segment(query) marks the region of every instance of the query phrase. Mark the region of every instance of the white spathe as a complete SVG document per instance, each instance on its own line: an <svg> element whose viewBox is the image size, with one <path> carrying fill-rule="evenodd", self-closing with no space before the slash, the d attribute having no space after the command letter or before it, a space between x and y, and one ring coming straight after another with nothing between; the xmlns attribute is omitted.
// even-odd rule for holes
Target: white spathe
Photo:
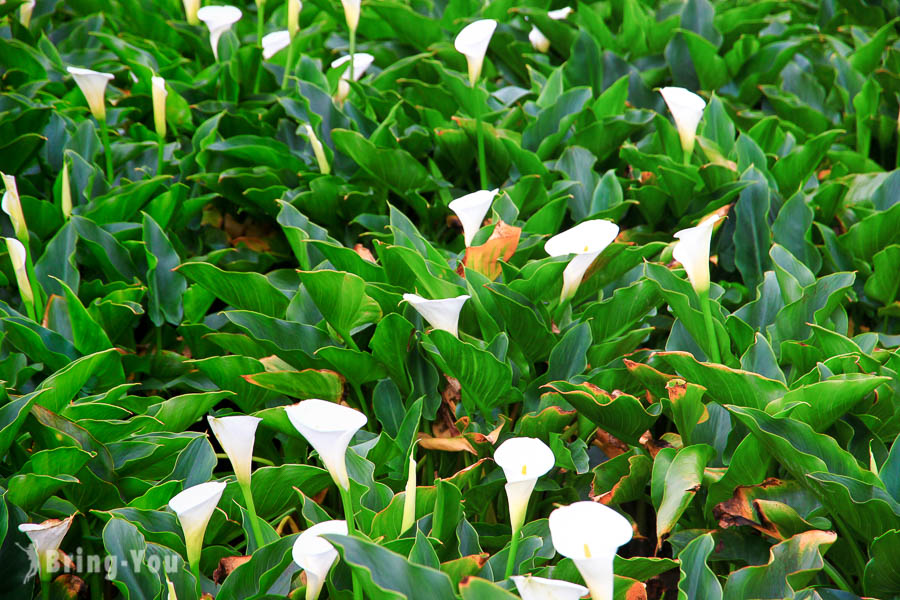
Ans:
<svg viewBox="0 0 900 600"><path fill-rule="evenodd" d="M226 482L206 482L186 489L174 496L169 502L168 506L175 512L183 530L186 546L188 563L192 566L199 563L205 530L226 486Z"/></svg>
<svg viewBox="0 0 900 600"><path fill-rule="evenodd" d="M350 31L355 32L359 23L361 6L361 0L341 0L343 6L346 22Z"/></svg>
<svg viewBox="0 0 900 600"><path fill-rule="evenodd" d="M262 55L265 60L268 60L291 43L291 34L287 29L266 34L262 39Z"/></svg>
<svg viewBox="0 0 900 600"><path fill-rule="evenodd" d="M526 575L526 576L511 576L522 600L577 600L588 593L588 589L583 586L569 582Z"/></svg>
<svg viewBox="0 0 900 600"><path fill-rule="evenodd" d="M86 99L93 116L98 120L105 120L106 115L105 104L105 90L108 82L114 79L113 75L108 73L98 72L93 70L68 66L67 70L73 77L76 83L81 90Z"/></svg>
<svg viewBox="0 0 900 600"><path fill-rule="evenodd" d="M533 48L538 52L545 53L549 50L551 42L536 26L532 25L531 31L529 33L528 38Z"/></svg>
<svg viewBox="0 0 900 600"><path fill-rule="evenodd" d="M306 572L307 585L305 600L315 600L319 595L329 571L338 557L338 552L328 540L319 536L326 534L333 534L348 535L348 527L346 521L342 520L332 520L319 523L307 529L298 536L293 545L292 556L294 562Z"/></svg>
<svg viewBox="0 0 900 600"><path fill-rule="evenodd" d="M26 0L20 7L20 12L19 19L23 27L27 28L29 27L34 8L36 4L36 0Z"/></svg>
<svg viewBox="0 0 900 600"><path fill-rule="evenodd" d="M13 266L18 286L23 299L28 304L34 304L34 296L27 271L27 252L25 247L18 239L12 238L4 238L6 243L11 262Z"/></svg>
<svg viewBox="0 0 900 600"><path fill-rule="evenodd" d="M409 303L433 328L446 331L458 337L458 323L460 311L465 303L471 296L463 295L452 298L432 300L426 299L416 294L403 294L403 300Z"/></svg>
<svg viewBox="0 0 900 600"><path fill-rule="evenodd" d="M210 36L210 42L214 56L218 61L218 52L217 48L218 42L222 35L232 27L242 16L241 10L233 6L228 5L224 6L204 6L197 11L197 18L205 23L208 28Z"/></svg>
<svg viewBox="0 0 900 600"><path fill-rule="evenodd" d="M363 76L365 72L374 62L374 56L368 53L358 52L353 54L353 80L357 81ZM345 55L335 60L330 64L331 68L338 68L350 61L350 55ZM341 75L341 79L349 79L349 73L350 69L348 67Z"/></svg>
<svg viewBox="0 0 900 600"><path fill-rule="evenodd" d="M561 555L572 559L582 576L590 591L593 600L612 600L614 575L613 568L613 561L618 548L631 540L633 535L633 530L630 522L616 511L602 504L589 501L581 501L553 510L549 517L549 527L554 547Z"/></svg>
<svg viewBox="0 0 900 600"><path fill-rule="evenodd" d="M482 190L465 195L450 202L448 206L456 215L463 227L464 237L466 247L470 246L473 238L477 233L498 192L498 188L491 190Z"/></svg>
<svg viewBox="0 0 900 600"><path fill-rule="evenodd" d="M68 162L64 156L63 163L63 167L61 177L61 207L64 218L68 219L71 214L73 206L71 188L71 184L69 176Z"/></svg>
<svg viewBox="0 0 900 600"><path fill-rule="evenodd" d="M696 131L705 109L706 103L700 96L686 89L679 87L664 87L660 91L674 119L683 150L687 155L691 154L695 145Z"/></svg>
<svg viewBox="0 0 900 600"><path fill-rule="evenodd" d="M17 188L16 180L13 175L1 174L5 189L0 206L10 219L17 237L21 240L28 240L28 231Z"/></svg>
<svg viewBox="0 0 900 600"><path fill-rule="evenodd" d="M540 439L527 437L517 437L505 440L494 452L494 460L503 470L507 483L505 487L508 499L511 525L514 533L518 532L523 525L529 500L538 478L550 471L555 464L555 457L551 449Z"/></svg>
<svg viewBox="0 0 900 600"><path fill-rule="evenodd" d="M200 0L183 0L184 8L187 22L191 25L199 25L198 13L200 6Z"/></svg>
<svg viewBox="0 0 900 600"><path fill-rule="evenodd" d="M710 286L709 261L711 239L714 225L721 218L717 213L706 219L696 226L675 232L674 237L679 240L673 248L673 258L682 264L695 291L699 294L707 292Z"/></svg>
<svg viewBox="0 0 900 600"><path fill-rule="evenodd" d="M161 77L157 76L153 76L151 80L152 94L152 100L154 116L154 123L157 134L164 139L166 132L166 103L167 93L165 80Z"/></svg>
<svg viewBox="0 0 900 600"><path fill-rule="evenodd" d="M466 56L468 67L469 83L474 86L481 74L484 59L492 36L497 26L497 21L490 19L483 19L471 23L462 29L455 39L454 45L457 51Z"/></svg>
<svg viewBox="0 0 900 600"><path fill-rule="evenodd" d="M241 415L218 417L208 416L208 422L216 438L228 457L236 476L237 482L243 486L250 486L252 458L256 431L261 419L257 417Z"/></svg>
<svg viewBox="0 0 900 600"><path fill-rule="evenodd" d="M312 128L309 124L305 124L304 126L318 164L321 173L326 175L330 173L330 164L329 164L322 144Z"/></svg>
<svg viewBox="0 0 900 600"><path fill-rule="evenodd" d="M564 301L574 295L578 288L586 271L603 250L613 242L619 233L619 227L610 221L600 220L592 220L583 222L568 230L551 237L545 244L545 251L551 256L575 255L569 263L563 273L563 286L560 299Z"/></svg>
<svg viewBox="0 0 900 600"><path fill-rule="evenodd" d="M349 478L346 466L346 452L351 439L367 423L367 417L359 411L339 404L318 399L309 399L290 406L286 406L285 410L290 421L317 452L334 480L342 489L349 490Z"/></svg>
<svg viewBox="0 0 900 600"><path fill-rule="evenodd" d="M18 526L19 531L25 533L30 540L38 557L41 571L47 574L55 563L59 547L70 527L75 516L74 514L63 520L55 519L49 519L39 524L31 523L23 523Z"/></svg>
<svg viewBox="0 0 900 600"><path fill-rule="evenodd" d="M565 20L568 16L574 12L574 8L567 6L556 10L548 11L548 17L553 20Z"/></svg>
<svg viewBox="0 0 900 600"><path fill-rule="evenodd" d="M412 456L409 458L408 477L405 489L404 505L401 526L401 533L406 531L415 524L416 506L416 462Z"/></svg>
<svg viewBox="0 0 900 600"><path fill-rule="evenodd" d="M302 4L301 0L287 0L287 26L291 38L293 38L299 30L299 20L302 9Z"/></svg>

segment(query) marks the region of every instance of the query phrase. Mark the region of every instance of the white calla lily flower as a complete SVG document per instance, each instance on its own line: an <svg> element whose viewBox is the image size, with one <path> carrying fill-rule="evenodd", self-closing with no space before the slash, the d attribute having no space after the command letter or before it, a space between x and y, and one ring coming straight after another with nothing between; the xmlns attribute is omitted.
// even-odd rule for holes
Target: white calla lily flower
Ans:
<svg viewBox="0 0 900 600"><path fill-rule="evenodd" d="M352 438L367 422L367 418L362 412L339 404L318 399L309 399L284 408L289 419L294 426L316 451L335 482L344 490L349 490L349 477L346 465L346 452Z"/></svg>
<svg viewBox="0 0 900 600"><path fill-rule="evenodd" d="M38 562L42 576L46 578L52 571L57 559L57 553L60 545L75 518L74 514L63 520L55 519L49 519L39 524L31 523L23 523L18 526L19 531L25 533L31 542L38 557Z"/></svg>
<svg viewBox="0 0 900 600"><path fill-rule="evenodd" d="M63 162L61 189L61 208L64 218L68 219L71 214L73 206L70 177L69 176L68 162L64 157Z"/></svg>
<svg viewBox="0 0 900 600"><path fill-rule="evenodd" d="M201 22L198 17L198 12L200 8L200 0L183 0L184 8L187 22L191 25L197 25Z"/></svg>
<svg viewBox="0 0 900 600"><path fill-rule="evenodd" d="M200 559L205 531L226 486L226 482L217 482L213 481L200 484L190 487L175 495L169 502L168 506L175 512L184 533L188 562L194 572L198 573Z"/></svg>
<svg viewBox="0 0 900 600"><path fill-rule="evenodd" d="M471 23L462 29L455 39L454 45L456 50L466 56L468 67L469 83L474 86L481 74L484 59L492 36L497 26L497 21L490 19L483 19Z"/></svg>
<svg viewBox="0 0 900 600"><path fill-rule="evenodd" d="M27 270L27 252L25 247L18 239L12 238L5 238L8 251L13 267L20 293L24 302L28 305L34 305L34 296Z"/></svg>
<svg viewBox="0 0 900 600"><path fill-rule="evenodd" d="M410 455L408 471L408 477L405 489L404 505L401 526L401 533L406 531L415 524L416 506L416 485L417 481L416 474L416 469L417 465L414 457Z"/></svg>
<svg viewBox="0 0 900 600"><path fill-rule="evenodd" d="M166 134L166 103L167 93L165 80L161 77L157 76L153 76L151 80L152 94L152 100L154 116L154 123L157 134L163 139Z"/></svg>
<svg viewBox="0 0 900 600"><path fill-rule="evenodd" d="M464 304L471 296L463 295L452 298L432 300L426 299L416 294L403 294L403 300L409 303L433 328L446 331L458 337L458 325L459 315Z"/></svg>
<svg viewBox="0 0 900 600"><path fill-rule="evenodd" d="M263 59L268 60L280 51L288 46L291 41L291 36L289 30L283 30L266 34L262 39L262 53Z"/></svg>
<svg viewBox="0 0 900 600"><path fill-rule="evenodd" d="M673 236L679 240L675 245L673 251L673 258L682 264L693 287L699 295L709 291L710 283L709 265L710 253L710 244L714 226L720 217L717 213L695 226L676 232Z"/></svg>
<svg viewBox="0 0 900 600"><path fill-rule="evenodd" d="M586 587L565 581L529 576L511 576L522 600L578 600L589 592Z"/></svg>
<svg viewBox="0 0 900 600"><path fill-rule="evenodd" d="M548 11L548 17L553 20L564 20L575 11L571 6L567 6L556 10Z"/></svg>
<svg viewBox="0 0 900 600"><path fill-rule="evenodd" d="M72 76L86 99L92 114L99 121L105 121L106 116L105 99L105 90L109 81L113 80L114 76L108 73L98 72L93 70L68 66L67 70Z"/></svg>
<svg viewBox="0 0 900 600"><path fill-rule="evenodd" d="M288 14L287 19L287 25L291 40L296 35L299 30L299 20L302 9L302 4L301 0L287 0L287 10Z"/></svg>
<svg viewBox="0 0 900 600"><path fill-rule="evenodd" d="M540 439L527 437L517 437L505 440L494 452L494 460L503 470L507 483L505 487L508 499L511 524L514 533L519 531L524 523L529 500L538 478L550 471L555 464L555 457L551 449Z"/></svg>
<svg viewBox="0 0 900 600"><path fill-rule="evenodd" d="M630 522L616 511L602 504L589 501L580 501L554 510L549 517L549 527L554 547L561 555L572 559L589 589L593 600L612 600L614 580L613 561L618 548L632 540L633 530Z"/></svg>
<svg viewBox="0 0 900 600"><path fill-rule="evenodd" d="M693 151L696 137L696 131L706 106L706 102L698 95L686 89L679 87L665 87L659 90L674 119L684 153L686 162Z"/></svg>
<svg viewBox="0 0 900 600"><path fill-rule="evenodd" d="M360 52L353 54L353 80L357 81L363 76L365 72L374 62L374 56L368 53ZM335 60L330 64L331 68L338 68L350 61L350 55L345 55ZM341 79L349 79L350 75L350 70L349 68L341 74Z"/></svg>
<svg viewBox="0 0 900 600"><path fill-rule="evenodd" d="M483 190L465 195L450 202L448 206L456 215L462 225L466 247L470 246L473 238L477 233L499 190L495 189L492 190Z"/></svg>
<svg viewBox="0 0 900 600"><path fill-rule="evenodd" d="M538 52L545 53L549 50L551 43L549 39L535 26L533 25L529 33L528 38L533 48Z"/></svg>
<svg viewBox="0 0 900 600"><path fill-rule="evenodd" d="M309 139L321 173L326 175L330 173L330 167L322 144L315 132L309 124L305 124L304 127Z"/></svg>
<svg viewBox="0 0 900 600"><path fill-rule="evenodd" d="M241 10L233 6L228 5L224 6L204 6L197 11L197 18L205 23L209 31L210 37L210 42L215 59L218 60L218 42L222 35L230 29L242 16Z"/></svg>
<svg viewBox="0 0 900 600"><path fill-rule="evenodd" d="M12 175L2 174L2 178L5 188L0 205L3 211L10 217L16 236L21 240L28 240L28 230L17 189L16 178Z"/></svg>
<svg viewBox="0 0 900 600"><path fill-rule="evenodd" d="M545 251L551 256L562 256L570 254L575 254L563 273L564 280L561 295L561 302L573 296L577 290L583 278L586 271L603 250L613 242L619 233L619 227L610 221L600 220L592 220L583 222L568 230L551 237L545 244Z"/></svg>
<svg viewBox="0 0 900 600"><path fill-rule="evenodd" d="M348 526L345 520L332 520L322 522L312 526L300 534L295 541L292 550L292 557L295 563L305 571L307 580L305 600L315 600L319 595L330 570L338 558L338 552L328 540L319 536L326 534L348 535Z"/></svg>
<svg viewBox="0 0 900 600"><path fill-rule="evenodd" d="M23 27L27 28L29 27L31 18L36 4L36 0L26 0L20 7L19 19Z"/></svg>
<svg viewBox="0 0 900 600"><path fill-rule="evenodd" d="M345 16L345 18L348 28L351 32L355 32L359 23L361 8L361 0L341 0Z"/></svg>
<svg viewBox="0 0 900 600"><path fill-rule="evenodd" d="M228 457L234 471L239 484L249 486L251 478L252 459L255 437L257 428L262 419L257 417L242 415L218 417L208 416L208 422L216 438Z"/></svg>

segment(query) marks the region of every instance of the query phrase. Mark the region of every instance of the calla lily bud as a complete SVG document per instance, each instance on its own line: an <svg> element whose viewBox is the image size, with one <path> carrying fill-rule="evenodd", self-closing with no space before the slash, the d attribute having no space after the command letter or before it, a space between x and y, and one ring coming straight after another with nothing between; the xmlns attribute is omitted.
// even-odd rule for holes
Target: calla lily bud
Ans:
<svg viewBox="0 0 900 600"><path fill-rule="evenodd" d="M411 455L409 460L408 477L405 490L404 506L401 527L401 532L405 532L415 524L416 506L416 462Z"/></svg>
<svg viewBox="0 0 900 600"><path fill-rule="evenodd" d="M453 298L429 300L415 294L403 294L403 300L408 302L433 328L446 331L458 337L458 325L459 315L463 305L471 296L463 295Z"/></svg>
<svg viewBox="0 0 900 600"><path fill-rule="evenodd" d="M618 547L630 541L633 535L633 530L629 521L611 508L595 502L581 501L554 510L549 517L549 527L554 547L561 555L572 559L589 589L593 600L612 600L614 576L613 563Z"/></svg>
<svg viewBox="0 0 900 600"><path fill-rule="evenodd" d="M160 138L164 138L166 134L166 103L167 93L165 81L162 77L157 76L153 76L151 80L152 86L152 98L155 128L157 133Z"/></svg>
<svg viewBox="0 0 900 600"><path fill-rule="evenodd" d="M450 202L448 206L457 216L463 228L465 244L468 248L471 244L472 240L479 230L486 215L491 206L493 201L499 190L495 189L492 190L481 190L458 198Z"/></svg>
<svg viewBox="0 0 900 600"><path fill-rule="evenodd" d="M251 416L237 415L217 418L208 415L208 420L210 427L229 459L239 484L249 486L251 477L251 469L253 450L256 431L261 418Z"/></svg>
<svg viewBox="0 0 900 600"><path fill-rule="evenodd" d="M555 456L549 447L539 439L527 437L509 438L497 448L494 454L494 461L503 469L507 482L505 488L507 493L512 531L517 533L523 525L529 500L538 478L550 471L555 463Z"/></svg>
<svg viewBox="0 0 900 600"><path fill-rule="evenodd" d="M569 582L538 577L526 576L511 576L522 600L577 600L588 593L588 589L583 586Z"/></svg>
<svg viewBox="0 0 900 600"><path fill-rule="evenodd" d="M351 32L355 32L358 26L361 8L361 0L341 0L343 7L348 28Z"/></svg>
<svg viewBox="0 0 900 600"><path fill-rule="evenodd" d="M328 540L319 536L330 534L348 535L348 527L346 521L342 520L332 520L319 523L309 528L298 536L293 546L292 555L293 561L305 571L307 580L305 600L317 600L328 574L338 557L338 552Z"/></svg>
<svg viewBox="0 0 900 600"><path fill-rule="evenodd" d="M38 557L41 574L47 575L51 573L56 562L59 547L70 527L75 516L74 514L63 520L49 519L39 524L25 523L18 525L19 531L25 533L30 540Z"/></svg>
<svg viewBox="0 0 900 600"><path fill-rule="evenodd" d="M17 238L24 243L28 241L28 231L17 188L15 176L2 174L2 177L5 189L0 206L4 212L8 215L12 223Z"/></svg>
<svg viewBox="0 0 900 600"><path fill-rule="evenodd" d="M466 56L468 67L469 82L473 87L480 77L486 52L492 36L497 26L497 21L490 19L484 19L472 23L463 28L457 36L454 45L457 51Z"/></svg>
<svg viewBox="0 0 900 600"><path fill-rule="evenodd" d="M353 80L358 81L373 62L374 58L371 54L365 53L355 53L353 56L352 66ZM337 85L337 89L334 98L337 103L342 104L350 94L350 86L348 82L350 70L349 68L342 73ZM345 64L350 61L350 55L338 58L330 64L332 68L337 68Z"/></svg>
<svg viewBox="0 0 900 600"><path fill-rule="evenodd" d="M296 35L299 30L299 24L300 14L302 10L302 4L301 0L287 0L287 15L288 13L287 21L288 21L287 25L291 40Z"/></svg>
<svg viewBox="0 0 900 600"><path fill-rule="evenodd" d="M241 10L233 6L228 5L226 6L204 6L197 11L197 17L207 25L210 36L210 42L215 59L218 60L218 52L217 48L218 42L222 35L230 29L242 16Z"/></svg>
<svg viewBox="0 0 900 600"><path fill-rule="evenodd" d="M290 34L288 30L282 30L267 34L262 39L262 55L265 60L269 60L271 58L281 50L285 48L290 44L291 38Z"/></svg>
<svg viewBox="0 0 900 600"><path fill-rule="evenodd" d="M169 501L169 506L176 514L184 533L188 562L192 569L196 569L199 563L205 531L226 486L225 482L206 482L186 489L175 496Z"/></svg>
<svg viewBox="0 0 900 600"><path fill-rule="evenodd" d="M61 187L61 208L64 218L69 218L71 214L73 205L70 179L69 174L68 163L64 158L63 163Z"/></svg>
<svg viewBox="0 0 900 600"><path fill-rule="evenodd" d="M346 453L351 438L367 423L367 417L361 412L339 404L318 399L309 399L285 408L289 420L317 452L335 482L344 490L349 490L350 483L346 465Z"/></svg>
<svg viewBox="0 0 900 600"><path fill-rule="evenodd" d="M578 288L586 271L603 250L613 242L619 233L619 227L611 222L603 220L590 220L582 223L549 239L545 245L545 251L551 256L575 255L563 272L564 281L560 300L564 301L574 295Z"/></svg>
<svg viewBox="0 0 900 600"><path fill-rule="evenodd" d="M683 88L677 87L664 87L660 91L674 119L681 142L682 148L686 156L690 156L694 149L697 128L702 117L706 104L700 96Z"/></svg>
<svg viewBox="0 0 900 600"><path fill-rule="evenodd" d="M28 0L20 6L20 14L19 19L23 27L27 28L29 27L34 8L36 4L36 0Z"/></svg>
<svg viewBox="0 0 900 600"><path fill-rule="evenodd" d="M112 74L99 72L88 69L79 68L69 66L67 70L74 78L76 83L81 90L86 99L93 116L99 121L104 121L106 117L105 100L105 90L108 82L115 78Z"/></svg>
<svg viewBox="0 0 900 600"><path fill-rule="evenodd" d="M198 17L198 12L200 8L200 0L183 0L184 8L187 22L191 25L197 25L201 22Z"/></svg>
<svg viewBox="0 0 900 600"><path fill-rule="evenodd" d="M575 11L569 6L567 6L556 10L548 11L548 17L553 20L564 20Z"/></svg>
<svg viewBox="0 0 900 600"><path fill-rule="evenodd" d="M304 126L318 164L321 173L326 175L330 173L330 167L323 146L321 142L310 125L306 124Z"/></svg>
<svg viewBox="0 0 900 600"><path fill-rule="evenodd" d="M34 295L28 275L27 268L27 254L25 246L18 240L14 238L4 238L6 243L10 258L12 264L21 296L26 305L34 305Z"/></svg>
<svg viewBox="0 0 900 600"><path fill-rule="evenodd" d="M528 37L531 44L534 49L539 52L544 53L548 52L551 42L537 27L533 25Z"/></svg>
<svg viewBox="0 0 900 600"><path fill-rule="evenodd" d="M699 294L708 292L710 285L709 263L711 239L715 223L720 219L719 215L715 214L694 227L682 230L673 235L678 240L673 250L673 258L684 266L688 277L695 291Z"/></svg>

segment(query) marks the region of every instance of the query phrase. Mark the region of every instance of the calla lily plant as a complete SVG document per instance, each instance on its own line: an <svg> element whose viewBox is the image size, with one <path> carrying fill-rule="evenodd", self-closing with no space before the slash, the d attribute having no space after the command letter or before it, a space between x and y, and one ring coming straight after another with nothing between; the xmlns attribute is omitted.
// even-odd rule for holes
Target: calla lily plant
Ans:
<svg viewBox="0 0 900 600"><path fill-rule="evenodd" d="M206 529L226 486L225 482L206 482L186 489L173 497L169 502L169 507L175 512L184 533L188 563L198 582L200 578L200 571L199 566L203 540Z"/></svg>
<svg viewBox="0 0 900 600"><path fill-rule="evenodd" d="M161 174L163 170L164 153L166 130L166 100L168 93L166 89L166 82L162 77L156 76L152 76L151 83L152 99L155 128L158 138L157 174Z"/></svg>
<svg viewBox="0 0 900 600"><path fill-rule="evenodd" d="M604 249L614 241L619 232L619 227L614 223L603 220L593 220L583 222L568 230L551 237L544 246L546 252L551 256L574 255L563 273L563 285L560 297L560 304L567 302L576 292L587 270Z"/></svg>
<svg viewBox="0 0 900 600"><path fill-rule="evenodd" d="M508 500L512 534L510 550L506 568L506 578L513 574L520 532L524 523L529 500L538 478L550 471L555 463L555 457L551 449L539 439L527 437L509 438L497 448L494 454L494 460L503 470L507 483L505 487Z"/></svg>
<svg viewBox="0 0 900 600"><path fill-rule="evenodd" d="M463 306L470 297L469 295L463 295L452 298L432 300L426 299L416 294L407 293L403 295L403 300L409 303L433 328L446 331L458 337L458 322L460 313Z"/></svg>
<svg viewBox="0 0 900 600"><path fill-rule="evenodd" d="M231 29L232 26L241 19L242 15L241 10L233 6L227 5L225 6L204 6L197 11L197 18L201 21L205 23L209 31L210 44L215 58L218 61L218 44L219 40L224 33Z"/></svg>
<svg viewBox="0 0 900 600"><path fill-rule="evenodd" d="M58 550L75 517L74 514L65 519L50 519L38 524L32 523L23 523L18 526L19 531L25 533L31 542L38 559L39 574L41 581L42 596L46 599L50 598L50 584L57 560Z"/></svg>
<svg viewBox="0 0 900 600"><path fill-rule="evenodd" d="M483 190L471 193L451 201L448 206L456 215L462 225L466 247L470 246L473 239L477 233L499 190L495 189L492 190Z"/></svg>
<svg viewBox="0 0 900 600"><path fill-rule="evenodd" d="M471 23L463 28L457 36L454 43L455 49L466 57L470 84L474 90L481 75L484 60L490 41L497 26L497 22L492 19L484 19ZM484 146L483 119L479 109L478 114L474 115L476 122L476 129L477 147L481 189L489 189Z"/></svg>
<svg viewBox="0 0 900 600"><path fill-rule="evenodd" d="M330 570L338 558L338 552L329 541L320 536L327 534L348 535L348 525L346 521L340 520L331 520L315 524L300 534L295 541L292 550L292 557L295 563L306 572L306 600L316 600L320 594L325 581Z"/></svg>
<svg viewBox="0 0 900 600"><path fill-rule="evenodd" d="M718 342L712 318L709 295L710 281L709 265L710 257L710 247L713 228L720 218L719 214L713 214L696 226L675 232L674 237L678 240L673 250L673 258L683 265L693 288L699 297L710 348L711 359L716 362L721 362Z"/></svg>
<svg viewBox="0 0 900 600"><path fill-rule="evenodd" d="M531 576L513 576L512 579L522 600L577 600L589 592L586 587L570 582Z"/></svg>
<svg viewBox="0 0 900 600"><path fill-rule="evenodd" d="M90 111L100 125L101 137L104 147L106 162L106 175L110 184L113 180L113 165L106 118L105 93L108 82L115 78L112 74L81 68L69 66L67 70L73 77L88 103Z"/></svg>
<svg viewBox="0 0 900 600"><path fill-rule="evenodd" d="M614 510L600 503L588 501L581 501L554 510L549 517L549 526L552 542L557 552L564 556L572 559L588 587L593 600L612 600L614 579L613 562L618 548L630 541L633 535L633 530L629 521Z"/></svg>
<svg viewBox="0 0 900 600"><path fill-rule="evenodd" d="M696 131L705 109L706 103L700 96L681 87L664 87L660 91L674 119L681 142L685 164L689 164L696 138Z"/></svg>

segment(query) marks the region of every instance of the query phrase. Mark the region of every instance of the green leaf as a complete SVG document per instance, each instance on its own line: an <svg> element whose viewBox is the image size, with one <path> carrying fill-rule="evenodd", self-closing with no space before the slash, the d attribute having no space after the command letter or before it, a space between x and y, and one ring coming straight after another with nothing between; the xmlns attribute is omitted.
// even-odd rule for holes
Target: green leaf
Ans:
<svg viewBox="0 0 900 600"><path fill-rule="evenodd" d="M715 453L713 448L705 444L699 444L681 449L675 456L665 473L664 488L661 501L657 511L657 520L656 529L658 545L662 543L674 528L684 512L699 490L706 465Z"/></svg>
<svg viewBox="0 0 900 600"><path fill-rule="evenodd" d="M118 561L117 568L112 580L124 598L131 600L154 600L160 592L161 586L159 579L154 576L144 561L146 550L146 544L145 539L134 525L120 518L111 518L104 527L102 534L103 544L107 554L116 557Z"/></svg>
<svg viewBox="0 0 900 600"><path fill-rule="evenodd" d="M900 595L900 566L897 561L897 557L900 552L900 530L891 530L872 541L869 553L871 558L866 565L863 581L866 595L881 598L893 598Z"/></svg>
<svg viewBox="0 0 900 600"><path fill-rule="evenodd" d="M678 558L680 562L680 576L678 586L678 600L692 600L702 598L708 600L721 600L723 593L722 588L715 574L706 563L715 548L715 542L711 534L707 533L694 539L679 553Z"/></svg>
<svg viewBox="0 0 900 600"><path fill-rule="evenodd" d="M343 396L343 383L339 375L333 371L308 369L301 371L269 371L253 374L243 375L244 379L250 383L278 393L286 395L299 400L315 398L336 402Z"/></svg>
<svg viewBox="0 0 900 600"><path fill-rule="evenodd" d="M148 268L147 277L149 292L148 315L158 328L165 322L178 326L181 322L183 317L182 295L187 288L184 276L174 270L180 263L180 259L167 236L149 214L143 213L142 236Z"/></svg>
<svg viewBox="0 0 900 600"><path fill-rule="evenodd" d="M337 331L349 346L356 347L351 336L356 327L377 321L381 316L381 310L378 304L366 294L366 282L360 276L340 271L322 270L318 271L300 271L299 275L302 283L326 321Z"/></svg>
<svg viewBox="0 0 900 600"><path fill-rule="evenodd" d="M282 575L286 567L292 563L291 549L298 535L287 535L258 549L248 561L235 568L227 577L216 595L220 600L241 600L253 598L262 598L279 579Z"/></svg>
<svg viewBox="0 0 900 600"><path fill-rule="evenodd" d="M418 160L404 150L379 148L360 134L356 132L343 129L332 129L331 136L337 150L347 155L364 170L402 196L412 190L427 190L434 186L428 173Z"/></svg>
<svg viewBox="0 0 900 600"><path fill-rule="evenodd" d="M189 279L205 288L226 303L236 308L261 313L270 317L283 318L290 300L264 276L258 273L249 273L225 271L209 263L203 262L188 262L180 265L176 270Z"/></svg>
<svg viewBox="0 0 900 600"><path fill-rule="evenodd" d="M459 587L463 600L513 600L518 597L491 582L477 577L467 577L461 582Z"/></svg>

